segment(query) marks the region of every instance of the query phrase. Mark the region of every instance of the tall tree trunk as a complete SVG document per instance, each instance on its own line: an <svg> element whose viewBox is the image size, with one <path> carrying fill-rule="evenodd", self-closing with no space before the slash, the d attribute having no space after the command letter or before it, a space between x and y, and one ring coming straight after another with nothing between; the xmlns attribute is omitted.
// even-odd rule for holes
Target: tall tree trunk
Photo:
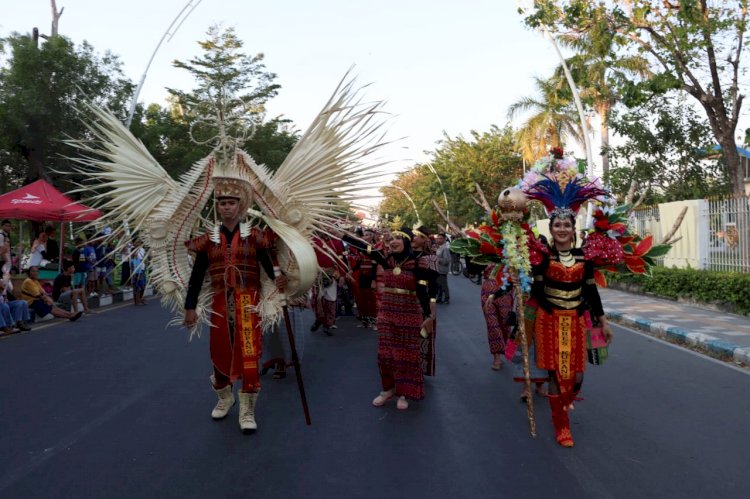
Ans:
<svg viewBox="0 0 750 499"><path fill-rule="evenodd" d="M58 35L58 31L59 19L64 11L64 7L57 11L56 2L55 0L51 0L52 19L51 30L50 36L54 36Z"/></svg>
<svg viewBox="0 0 750 499"><path fill-rule="evenodd" d="M719 143L720 143L726 164L732 192L734 194L745 194L745 175L740 160L740 156L737 150L736 142L733 135L729 134L720 138Z"/></svg>
<svg viewBox="0 0 750 499"><path fill-rule="evenodd" d="M603 102L599 107L598 112L600 119L600 134L602 153L601 152L603 178L607 180L610 166L609 155L609 116L611 108L611 103L607 102Z"/></svg>

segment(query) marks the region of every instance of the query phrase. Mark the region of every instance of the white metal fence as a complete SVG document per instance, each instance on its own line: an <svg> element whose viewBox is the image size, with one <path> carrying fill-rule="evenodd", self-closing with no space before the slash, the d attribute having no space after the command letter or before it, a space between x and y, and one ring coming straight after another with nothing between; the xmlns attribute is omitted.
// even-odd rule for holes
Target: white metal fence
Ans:
<svg viewBox="0 0 750 499"><path fill-rule="evenodd" d="M735 196L723 198L711 198L706 200L703 216L707 217L708 231L708 237L707 268L714 270L746 272L750 272L750 196Z"/></svg>
<svg viewBox="0 0 750 499"><path fill-rule="evenodd" d="M689 260L697 262L700 268L722 271L750 272L750 195L739 195L717 198L713 198L692 202L698 203L699 209L695 210L694 216L686 216L677 234L685 234L691 241L689 250L692 254ZM664 234L672 228L662 222L662 216L659 205L634 209L630 219L631 228L642 237L653 233L656 242L660 242ZM681 243L684 252L685 241ZM663 258L656 263L663 264Z"/></svg>

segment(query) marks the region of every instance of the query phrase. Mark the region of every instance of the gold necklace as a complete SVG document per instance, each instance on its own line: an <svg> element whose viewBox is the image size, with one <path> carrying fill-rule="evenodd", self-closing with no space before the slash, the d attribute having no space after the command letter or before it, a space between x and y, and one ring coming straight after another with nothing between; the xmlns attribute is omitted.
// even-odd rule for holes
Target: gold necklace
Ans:
<svg viewBox="0 0 750 499"><path fill-rule="evenodd" d="M572 255L570 250L564 251L558 251L558 256L560 261L564 266L568 267L572 266L575 262L575 257Z"/></svg>
<svg viewBox="0 0 750 499"><path fill-rule="evenodd" d="M408 255L405 259L398 263L395 263L395 257L394 260L394 265L393 272L392 270L393 275L398 276L402 273L401 266L402 265L408 260Z"/></svg>

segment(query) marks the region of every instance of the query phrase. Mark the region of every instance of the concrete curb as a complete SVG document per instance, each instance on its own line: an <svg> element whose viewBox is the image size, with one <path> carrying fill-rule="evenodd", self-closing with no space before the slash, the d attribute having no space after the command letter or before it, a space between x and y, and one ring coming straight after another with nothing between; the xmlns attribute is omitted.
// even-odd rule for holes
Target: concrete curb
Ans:
<svg viewBox="0 0 750 499"><path fill-rule="evenodd" d="M110 295L104 295L93 297L89 297L88 302L90 308L98 308L111 305L117 303L129 301L133 299L133 290L125 291L120 290ZM147 285L144 291L144 297L149 296L153 296L155 293L152 285Z"/></svg>
<svg viewBox="0 0 750 499"><path fill-rule="evenodd" d="M664 323L661 323L613 310L605 310L608 319L615 323L643 331L653 336L674 342L700 347L710 356L723 360L731 359L736 362L744 364L750 364L750 348L743 347L712 336L701 333L690 332L680 327Z"/></svg>

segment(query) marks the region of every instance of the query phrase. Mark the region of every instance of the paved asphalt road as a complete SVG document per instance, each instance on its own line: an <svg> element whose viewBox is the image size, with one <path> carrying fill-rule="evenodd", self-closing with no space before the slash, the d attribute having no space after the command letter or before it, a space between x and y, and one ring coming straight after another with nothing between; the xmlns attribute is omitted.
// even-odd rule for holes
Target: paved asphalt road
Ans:
<svg viewBox="0 0 750 499"><path fill-rule="evenodd" d="M564 449L555 444L547 401L537 398L537 439L530 438L524 408L518 401L519 385L512 382L510 369L493 373L478 303L479 288L463 277L451 278L452 303L439 309L438 376L428 381L426 399L401 412L392 404L377 410L369 402L380 391L375 361L375 333L355 328L352 318L341 318L334 338L307 332L303 370L314 426L305 427L293 376L281 381L265 378L258 409L259 433L249 437L239 433L236 407L225 421L213 422L209 415L215 399L207 380L210 370L206 338L187 343L185 330L163 327L169 315L152 300L148 307L121 306L74 323L65 323L0 340L0 429L0 498L64 497L139 498L161 497L316 498L497 498L502 497L557 498L662 498L749 497L747 475L750 464L750 377L748 373L618 327L607 365L588 368L583 397L572 416L576 448Z"/></svg>

